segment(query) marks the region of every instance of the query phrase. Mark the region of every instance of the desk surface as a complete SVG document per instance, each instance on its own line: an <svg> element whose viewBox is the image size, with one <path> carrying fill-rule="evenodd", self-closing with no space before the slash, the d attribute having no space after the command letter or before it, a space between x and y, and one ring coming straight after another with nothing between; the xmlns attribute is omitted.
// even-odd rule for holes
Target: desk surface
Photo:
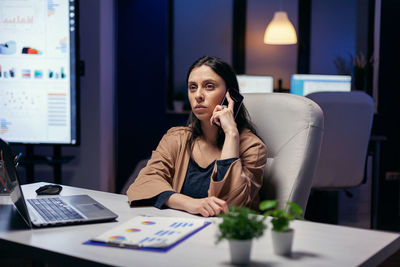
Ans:
<svg viewBox="0 0 400 267"><path fill-rule="evenodd" d="M215 240L217 225L213 224L207 227L166 253L86 245L81 244L86 241L117 225L122 223L137 215L158 216L169 216L192 217L193 215L173 210L160 210L152 207L142 208L130 208L125 195L114 194L65 186L61 195L88 194L120 216L116 222L80 225L27 230L11 205L9 196L0 196L0 252L7 255L22 255L34 259L40 259L50 263L77 264L101 264L123 266L224 266L229 265L230 259L228 244L225 240L216 245ZM269 230L259 239L254 241L251 258L253 266L290 266L294 265L315 266L375 266L400 249L400 234L378 231L360 229L303 221L295 221L292 225L295 231L292 257L283 257L273 254L272 249ZM45 183L23 185L23 191L27 198L37 197L33 190Z"/></svg>

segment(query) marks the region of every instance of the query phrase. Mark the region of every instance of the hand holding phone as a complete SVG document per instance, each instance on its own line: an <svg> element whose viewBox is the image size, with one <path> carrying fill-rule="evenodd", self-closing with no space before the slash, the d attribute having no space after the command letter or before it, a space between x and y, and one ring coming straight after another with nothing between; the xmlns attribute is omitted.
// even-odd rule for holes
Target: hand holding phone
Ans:
<svg viewBox="0 0 400 267"><path fill-rule="evenodd" d="M231 98L234 102L234 110L233 114L235 120L236 118L236 117L242 105L242 103L244 98L237 90L229 89L226 91L230 93L229 94ZM222 105L229 106L229 103L227 98L226 95L225 96L221 104Z"/></svg>
<svg viewBox="0 0 400 267"><path fill-rule="evenodd" d="M244 97L236 90L230 89L228 89L227 92L232 100L233 100L233 118L236 119L236 117L239 112L240 108L241 108ZM225 95L225 96L221 103L221 106L226 107L230 107L227 95ZM217 123L214 119L214 115L212 118L212 123L217 126L221 126L220 125L219 119Z"/></svg>

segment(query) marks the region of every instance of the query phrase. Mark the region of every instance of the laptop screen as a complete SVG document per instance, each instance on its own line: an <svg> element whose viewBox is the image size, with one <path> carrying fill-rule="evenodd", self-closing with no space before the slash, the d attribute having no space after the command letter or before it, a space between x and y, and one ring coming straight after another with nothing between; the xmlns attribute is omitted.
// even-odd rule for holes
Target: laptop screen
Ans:
<svg viewBox="0 0 400 267"><path fill-rule="evenodd" d="M7 143L0 139L0 182L2 187L4 191L9 192L12 200L18 211L23 218L26 223L31 227L32 226L27 207L25 203L24 197L21 189L13 159L11 149Z"/></svg>
<svg viewBox="0 0 400 267"><path fill-rule="evenodd" d="M351 76L343 75L326 75L304 74L295 74L291 76L290 89L290 93L298 95L303 96L316 92L331 92L336 91L347 92L351 91Z"/></svg>

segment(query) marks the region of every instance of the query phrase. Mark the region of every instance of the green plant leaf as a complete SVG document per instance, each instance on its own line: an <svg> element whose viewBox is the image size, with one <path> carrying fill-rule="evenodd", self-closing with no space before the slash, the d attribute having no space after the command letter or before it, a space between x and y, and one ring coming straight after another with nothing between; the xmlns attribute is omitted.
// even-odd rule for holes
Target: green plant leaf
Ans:
<svg viewBox="0 0 400 267"><path fill-rule="evenodd" d="M278 206L278 200L268 200L260 203L260 210L268 210L264 213L264 217L270 216L274 218L271 221L273 227L272 231L281 232L285 231L289 229L290 221L296 219L300 219L303 212L300 206L293 202L286 202L286 209L281 209L277 208Z"/></svg>
<svg viewBox="0 0 400 267"><path fill-rule="evenodd" d="M286 231L289 227L289 220L283 217L279 218L274 218L271 222L273 225L273 230L277 232L281 232Z"/></svg>
<svg viewBox="0 0 400 267"><path fill-rule="evenodd" d="M274 208L278 205L278 201L276 200L265 200L261 202L259 206L260 210L267 210L273 208Z"/></svg>
<svg viewBox="0 0 400 267"><path fill-rule="evenodd" d="M266 229L266 225L264 223L265 217L259 216L256 212L245 207L237 208L239 207L232 206L229 213L219 215L223 220L221 224L219 224L219 233L217 237L217 243L223 239L233 240L246 240L259 237L264 233L262 232Z"/></svg>
<svg viewBox="0 0 400 267"><path fill-rule="evenodd" d="M290 212L293 214L301 215L303 212L302 208L297 204L293 202L287 202L287 205L291 206L290 207Z"/></svg>

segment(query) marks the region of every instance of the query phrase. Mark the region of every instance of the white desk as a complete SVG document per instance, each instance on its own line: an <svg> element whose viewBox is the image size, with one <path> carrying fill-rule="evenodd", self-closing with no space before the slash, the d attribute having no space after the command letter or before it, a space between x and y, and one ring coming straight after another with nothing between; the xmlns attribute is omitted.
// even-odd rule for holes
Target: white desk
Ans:
<svg viewBox="0 0 400 267"><path fill-rule="evenodd" d="M165 253L154 252L87 245L81 243L137 215L162 216L174 216L191 217L192 215L182 212L171 210L159 210L155 208L129 208L126 195L114 194L65 186L61 195L85 194L89 195L119 215L117 222L34 229L30 230L23 227L22 221L17 214L12 214L11 206L5 206L11 203L8 196L0 196L0 253L45 261L51 263L97 265L101 264L123 266L224 266L229 265L230 258L228 244L225 240L216 246L215 239L217 227L214 223ZM359 229L302 221L297 221L292 224L295 232L292 257L288 258L275 255L272 251L269 230L265 233L263 237L255 241L253 245L251 260L253 266L375 266L400 249L400 234ZM35 197L34 189L44 184L36 183L23 186L23 190L27 197ZM12 218L15 222L7 223Z"/></svg>

